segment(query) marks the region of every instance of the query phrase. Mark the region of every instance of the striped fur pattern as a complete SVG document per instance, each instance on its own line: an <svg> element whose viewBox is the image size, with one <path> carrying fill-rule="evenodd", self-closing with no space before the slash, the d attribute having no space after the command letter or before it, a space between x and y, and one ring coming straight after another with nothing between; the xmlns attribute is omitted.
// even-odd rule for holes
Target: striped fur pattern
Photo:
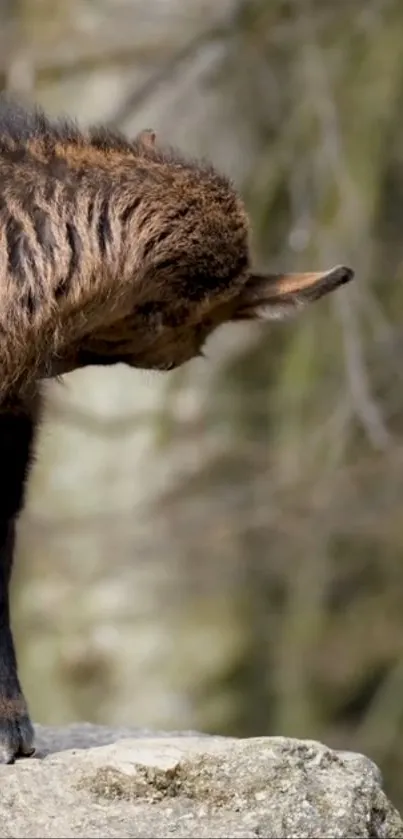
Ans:
<svg viewBox="0 0 403 839"><path fill-rule="evenodd" d="M158 149L153 132L145 132L133 141L98 128L80 132L71 122L50 122L40 110L29 111L2 101L0 117L0 393L23 387L28 380L91 363L123 361L138 367L162 369L175 366L197 354L201 340L209 330L211 309L231 298L245 280L249 266L248 225L243 205L228 180L208 165L184 160L176 151Z"/></svg>

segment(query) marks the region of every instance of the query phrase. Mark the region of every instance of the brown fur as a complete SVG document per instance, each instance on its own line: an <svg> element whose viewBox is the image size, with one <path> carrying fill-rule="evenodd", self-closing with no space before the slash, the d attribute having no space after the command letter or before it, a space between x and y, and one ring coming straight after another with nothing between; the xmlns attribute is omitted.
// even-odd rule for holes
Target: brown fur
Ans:
<svg viewBox="0 0 403 839"><path fill-rule="evenodd" d="M236 309L251 288L248 218L241 200L230 182L209 165L186 160L177 152L159 148L153 131L144 131L133 141L97 128L82 132L69 123L52 123L39 111L28 112L5 101L0 108L0 399L23 391L32 380L92 363L122 361L141 368L172 369L198 354L207 335L222 322L237 317ZM308 278L303 287L293 282L294 297L314 284ZM260 279L269 286L274 300L274 276ZM334 285L351 277L347 269Z"/></svg>
<svg viewBox="0 0 403 839"><path fill-rule="evenodd" d="M159 148L154 131L146 130L132 141L98 128L82 132L69 122L51 122L39 111L30 112L4 100L0 102L0 627L0 762L12 762L17 755L32 753L33 731L19 681L9 617L9 583L13 558L16 520L23 505L25 481L29 466L38 414L37 380L91 364L127 363L132 367L171 370L199 354L208 335L225 321L278 316L318 298L351 279L352 271L342 266L322 273L257 275L250 270L249 223L242 201L232 184L208 164L187 160L175 151Z"/></svg>

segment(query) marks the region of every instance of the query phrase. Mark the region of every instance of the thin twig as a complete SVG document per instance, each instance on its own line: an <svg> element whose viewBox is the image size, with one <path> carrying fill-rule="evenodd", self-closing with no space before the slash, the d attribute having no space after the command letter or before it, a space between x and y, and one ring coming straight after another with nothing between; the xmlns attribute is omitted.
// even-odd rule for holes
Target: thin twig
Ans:
<svg viewBox="0 0 403 839"><path fill-rule="evenodd" d="M166 61L141 85L135 89L117 109L115 113L109 120L109 125L113 127L120 126L136 112L150 96L154 94L157 88L171 78L174 72L185 62L190 59L194 60L197 55L205 45L222 39L230 33L228 26L216 24L216 25L196 34Z"/></svg>

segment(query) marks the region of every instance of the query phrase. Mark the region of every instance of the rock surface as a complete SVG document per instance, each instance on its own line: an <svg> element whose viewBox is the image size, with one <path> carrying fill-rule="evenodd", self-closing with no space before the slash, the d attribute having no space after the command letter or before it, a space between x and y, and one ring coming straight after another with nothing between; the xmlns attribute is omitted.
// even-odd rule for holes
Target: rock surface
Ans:
<svg viewBox="0 0 403 839"><path fill-rule="evenodd" d="M279 737L238 740L190 733L164 734L126 729L112 729L90 725L76 725L61 729L37 727L37 758L20 760L14 766L0 766L0 837L48 837L52 839L75 837L218 837L246 839L265 837L403 837L403 822L383 791L379 769L366 758L358 754L332 751L318 742L292 740Z"/></svg>

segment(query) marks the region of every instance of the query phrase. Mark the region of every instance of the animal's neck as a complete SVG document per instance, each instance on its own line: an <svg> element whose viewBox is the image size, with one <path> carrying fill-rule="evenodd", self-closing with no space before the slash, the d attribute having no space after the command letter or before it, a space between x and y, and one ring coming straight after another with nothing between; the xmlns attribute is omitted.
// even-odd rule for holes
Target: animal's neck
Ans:
<svg viewBox="0 0 403 839"><path fill-rule="evenodd" d="M19 235L9 242L9 227L0 224L0 252L9 256L0 262L0 395L14 387L22 388L27 381L37 377L59 375L82 365L79 359L80 341L100 328L106 328L127 315L135 305L147 299L147 289L141 281L145 260L148 264L163 231L165 237L171 230L165 219L166 205L170 206L166 190L158 189L152 179L152 189L148 187L148 170L134 170L131 181L126 175L115 180L96 170L81 177L76 173L72 180L38 179L35 168L27 171L27 178L32 177L32 211L22 211L23 203L13 183L16 199L10 199L8 208Z"/></svg>
<svg viewBox="0 0 403 839"><path fill-rule="evenodd" d="M27 249L22 254L17 248L14 262L19 259L24 269L18 277L9 261L0 262L0 395L14 389L21 390L33 378L59 374L77 366L73 350L84 336L124 315L127 310L127 297L130 287L125 279L125 265L122 259L122 225L112 200L107 207L100 196L90 197L80 202L77 196L74 209L62 204L60 215L55 217L52 207L48 210L52 233L51 245L46 246L30 239L29 233L23 233L19 247ZM38 260L27 260L25 256L31 247ZM2 251L7 254L7 242L3 243ZM88 217L93 213L89 224Z"/></svg>

